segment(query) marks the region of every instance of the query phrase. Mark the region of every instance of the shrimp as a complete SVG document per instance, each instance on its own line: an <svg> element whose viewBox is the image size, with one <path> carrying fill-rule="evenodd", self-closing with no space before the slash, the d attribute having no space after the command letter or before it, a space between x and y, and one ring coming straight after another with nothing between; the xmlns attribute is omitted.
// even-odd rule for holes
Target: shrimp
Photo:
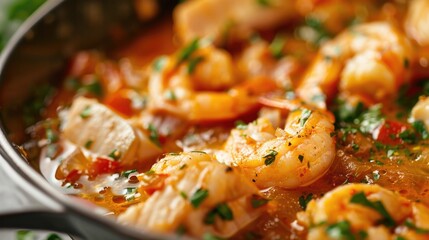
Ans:
<svg viewBox="0 0 429 240"><path fill-rule="evenodd" d="M209 38L213 40L217 43L221 43L228 34L239 35L239 38L246 37L251 30L272 29L295 16L296 14L293 7L293 1L287 0L274 0L266 1L244 0L200 0L198 1L188 1L178 6L174 13L174 18L175 28L178 35L182 42L189 42L197 37L204 38Z"/></svg>
<svg viewBox="0 0 429 240"><path fill-rule="evenodd" d="M410 201L392 192L377 185L359 184L350 184L336 188L326 194L320 199L310 201L305 211L297 214L298 222L306 227L308 231L307 239L330 239L336 236L347 236L354 240L356 236L368 235L365 239L397 239L400 237L407 239L428 239L429 235L429 208L420 203Z"/></svg>
<svg viewBox="0 0 429 240"><path fill-rule="evenodd" d="M429 46L429 30L428 26L429 22L429 13L428 15L429 7L429 2L426 0L413 0L410 4L407 14L405 25L408 35L414 39L422 46Z"/></svg>
<svg viewBox="0 0 429 240"><path fill-rule="evenodd" d="M174 56L166 57L162 60L163 64L162 69L155 69L151 75L148 88L150 97L149 108L153 111L165 111L179 116L194 122L213 121L232 119L236 118L245 113L249 112L257 106L257 99L251 95L258 94L258 91L267 91L276 87L274 83L266 83L264 79L260 78L253 81L240 83L235 75L231 56L226 52L209 45L205 46L203 41L196 40ZM159 66L159 59L154 63ZM228 89L228 91L219 91Z"/></svg>
<svg viewBox="0 0 429 240"><path fill-rule="evenodd" d="M267 119L260 118L246 126L239 126L239 129L233 129L225 145L226 157L223 155L218 157L219 160L231 165L240 167L250 180L251 179L258 187L263 188L274 186L286 188L294 188L308 185L315 181L324 175L335 159L335 142L331 134L334 130L333 120L326 114L318 110L311 110L308 108L300 108L300 109L290 112L284 129L275 129Z"/></svg>
<svg viewBox="0 0 429 240"><path fill-rule="evenodd" d="M373 101L379 101L395 94L401 85L409 81L409 75L410 71L409 66L413 55L411 45L403 34L388 23L382 22L375 22L366 24L358 25L347 30L334 39L323 45L308 71L305 73L301 82L296 90L299 97L308 103L323 109L326 108L326 98L331 99L335 94L338 84L340 93L348 97L356 97Z"/></svg>
<svg viewBox="0 0 429 240"><path fill-rule="evenodd" d="M246 78L252 78L260 76L263 76L273 80L279 86L285 89L293 89L293 84L292 79L299 71L299 63L294 58L290 57L283 57L280 59L276 59L270 51L270 47L268 43L264 41L259 41L251 45L245 49L237 64L242 76L243 75Z"/></svg>
<svg viewBox="0 0 429 240"><path fill-rule="evenodd" d="M261 197L255 185L244 177L238 170L217 162L209 155L203 152L191 152L178 154L169 154L154 165L151 169L155 174L166 176L163 187L151 195L145 202L132 206L118 218L119 222L134 225L152 231L170 233L180 229L190 236L201 238L204 233L209 233L223 237L229 237L258 217L266 208L267 200Z"/></svg>

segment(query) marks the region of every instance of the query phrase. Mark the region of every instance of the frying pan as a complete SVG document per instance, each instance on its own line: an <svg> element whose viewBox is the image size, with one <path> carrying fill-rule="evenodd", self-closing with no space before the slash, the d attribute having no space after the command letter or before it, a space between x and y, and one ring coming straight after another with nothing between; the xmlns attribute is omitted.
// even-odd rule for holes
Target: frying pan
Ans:
<svg viewBox="0 0 429 240"><path fill-rule="evenodd" d="M32 94L45 84L55 85L65 67L68 58L78 51L86 49L110 49L123 44L135 34L148 28L158 19L171 13L176 1L168 0L161 0L157 2L161 5L159 16L148 22L141 22L134 11L134 0L49 0L24 23L14 35L0 57L0 115L1 119L0 144L0 166L2 171L7 173L9 184L16 184L15 196L22 196L27 199L27 203L33 201L41 203L34 209L6 212L0 213L0 228L17 228L50 230L67 233L78 238L89 239L163 239L174 238L173 235L156 234L120 225L111 218L101 215L99 209L78 199L64 195L50 185L30 163L20 149L19 144L23 143L25 139L24 128L21 122L26 103ZM111 35L119 30L120 34Z"/></svg>

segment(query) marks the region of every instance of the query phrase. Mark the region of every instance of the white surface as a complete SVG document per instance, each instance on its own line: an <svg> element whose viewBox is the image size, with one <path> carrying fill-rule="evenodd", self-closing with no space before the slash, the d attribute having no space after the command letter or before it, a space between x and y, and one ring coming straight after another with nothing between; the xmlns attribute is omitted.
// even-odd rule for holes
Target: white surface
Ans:
<svg viewBox="0 0 429 240"><path fill-rule="evenodd" d="M5 212L22 211L23 209L27 209L42 208L43 205L36 200L30 196L28 196L15 185L4 172L0 167L0 214ZM26 240L44 240L52 232L46 231L32 231L33 234L28 234L29 238L26 238ZM16 230L6 230L0 229L0 240L16 240ZM72 239L66 235L62 234L58 234L63 240L67 240ZM4 161L2 158L0 161ZM36 221L38 219L33 219Z"/></svg>

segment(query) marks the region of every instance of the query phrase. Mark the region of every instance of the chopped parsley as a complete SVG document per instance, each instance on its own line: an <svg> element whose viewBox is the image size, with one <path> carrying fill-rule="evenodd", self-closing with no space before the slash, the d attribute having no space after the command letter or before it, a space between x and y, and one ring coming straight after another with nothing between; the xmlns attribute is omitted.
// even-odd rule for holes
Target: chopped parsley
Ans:
<svg viewBox="0 0 429 240"><path fill-rule="evenodd" d="M95 77L91 82L87 84L82 86L78 91L80 92L89 93L97 97L102 97L103 95L103 89L101 84L97 77Z"/></svg>
<svg viewBox="0 0 429 240"><path fill-rule="evenodd" d="M378 170L374 170L376 171L373 171L373 177L374 181L378 181L380 178L380 174Z"/></svg>
<svg viewBox="0 0 429 240"><path fill-rule="evenodd" d="M311 29L313 33L311 37L307 37L302 34L304 39L305 40L309 41L313 44L317 46L327 39L331 38L332 34L331 34L320 20L316 18L312 17L307 17L305 20L305 26L310 29Z"/></svg>
<svg viewBox="0 0 429 240"><path fill-rule="evenodd" d="M266 160L264 162L266 166L270 165L274 162L276 157L278 154L278 152L272 149L270 149L266 155L262 157Z"/></svg>
<svg viewBox="0 0 429 240"><path fill-rule="evenodd" d="M216 236L210 233L206 233L204 234L202 239L205 240L224 240L223 238Z"/></svg>
<svg viewBox="0 0 429 240"><path fill-rule="evenodd" d="M417 137L415 133L409 129L406 130L400 133L399 134L398 136L403 142L412 144L416 142L417 141Z"/></svg>
<svg viewBox="0 0 429 240"><path fill-rule="evenodd" d="M93 140L88 140L84 145L84 146L86 149L90 149L93 143Z"/></svg>
<svg viewBox="0 0 429 240"><path fill-rule="evenodd" d="M270 0L256 0L257 4L263 7L269 7L271 5L269 1Z"/></svg>
<svg viewBox="0 0 429 240"><path fill-rule="evenodd" d="M404 223L404 225L408 227L408 228L413 230L418 234L429 234L429 229L425 229L417 227L410 219L406 219Z"/></svg>
<svg viewBox="0 0 429 240"><path fill-rule="evenodd" d="M387 211L381 201L378 200L373 202L368 200L364 192L359 192L355 194L351 198L350 202L356 204L362 205L372 209L378 212L383 218L380 222L380 223L389 227L391 227L395 225L395 221L393 219Z"/></svg>
<svg viewBox="0 0 429 240"><path fill-rule="evenodd" d="M333 112L334 112L336 120L338 121L347 122L353 122L353 120L357 118L362 114L364 110L364 106L362 102L360 102L356 105L352 105L345 101L341 100L337 100L337 105Z"/></svg>
<svg viewBox="0 0 429 240"><path fill-rule="evenodd" d="M150 124L148 125L149 135L149 139L152 140L150 141L156 145L156 146L161 147L161 145L159 137L158 131L155 127L154 125Z"/></svg>
<svg viewBox="0 0 429 240"><path fill-rule="evenodd" d="M191 196L190 201L190 202L194 208L198 208L204 200L208 197L209 193L208 190L201 188L200 188Z"/></svg>
<svg viewBox="0 0 429 240"><path fill-rule="evenodd" d="M326 232L330 238L334 239L351 240L355 240L355 238L352 232L350 223L347 221L341 221L334 224L328 225L327 229L326 227Z"/></svg>
<svg viewBox="0 0 429 240"><path fill-rule="evenodd" d="M180 194L183 199L187 200L188 198L187 194L185 192L181 191L180 190Z"/></svg>
<svg viewBox="0 0 429 240"><path fill-rule="evenodd" d="M116 160L120 159L121 155L121 152L119 150L115 149L113 150L112 151L112 152L108 154L108 157L112 158L112 159Z"/></svg>
<svg viewBox="0 0 429 240"><path fill-rule="evenodd" d="M89 106L87 106L81 111L80 116L83 119L85 119L91 116L91 107Z"/></svg>
<svg viewBox="0 0 429 240"><path fill-rule="evenodd" d="M354 143L351 144L352 149L356 152L359 151L360 148L358 144Z"/></svg>
<svg viewBox="0 0 429 240"><path fill-rule="evenodd" d="M51 128L46 128L46 139L47 139L49 144L57 142L59 139L58 134Z"/></svg>
<svg viewBox="0 0 429 240"><path fill-rule="evenodd" d="M131 169L133 170L127 170L122 172L121 175L122 176L126 178L128 178L130 174L135 173L138 171L135 169Z"/></svg>
<svg viewBox="0 0 429 240"><path fill-rule="evenodd" d="M177 97L174 91L170 89L166 91L164 95L164 98L171 101L176 101L177 99Z"/></svg>
<svg viewBox="0 0 429 240"><path fill-rule="evenodd" d="M269 200L264 198L260 196L255 194L256 195L252 195L251 200L251 204L253 208L257 208L261 207L265 205L269 202Z"/></svg>
<svg viewBox="0 0 429 240"><path fill-rule="evenodd" d="M384 117L381 112L382 105L380 103L369 108L368 111L364 112L361 116L360 121L360 128L361 132L366 133L371 133L381 125L384 121Z"/></svg>
<svg viewBox="0 0 429 240"><path fill-rule="evenodd" d="M429 132L427 130L423 121L416 121L412 123L412 125L417 133L419 133L422 139L424 140L429 139Z"/></svg>
<svg viewBox="0 0 429 240"><path fill-rule="evenodd" d="M218 214L221 218L221 219L226 220L233 220L233 213L232 211L226 203L221 203L216 206L216 210Z"/></svg>
<svg viewBox="0 0 429 240"><path fill-rule="evenodd" d="M137 188L133 187L135 188L128 188L124 189L126 190L124 197L126 201L131 201L135 199L136 195L138 192L137 193Z"/></svg>
<svg viewBox="0 0 429 240"><path fill-rule="evenodd" d="M244 130L247 129L247 124L244 122L240 120L236 120L238 121L235 121L235 127L240 130Z"/></svg>
<svg viewBox="0 0 429 240"><path fill-rule="evenodd" d="M198 57L191 58L189 61L187 70L188 74L192 74L195 70L198 64L204 61L204 57L200 56L196 56Z"/></svg>
<svg viewBox="0 0 429 240"><path fill-rule="evenodd" d="M284 46L286 42L286 40L284 36L277 34L279 35L276 35L272 42L269 46L269 50L271 54L274 58L279 59L283 57L284 56L283 51Z"/></svg>
<svg viewBox="0 0 429 240"><path fill-rule="evenodd" d="M214 224L216 216L218 216L223 220L224 220L228 221L233 220L234 216L232 211L226 203L221 203L217 205L215 205L217 206L207 213L204 219L204 223L208 225L213 224Z"/></svg>
<svg viewBox="0 0 429 240"><path fill-rule="evenodd" d="M199 47L199 39L197 38L190 42L189 45L188 45L179 52L177 56L177 65L179 65L184 62L188 60L189 60L192 55Z"/></svg>
<svg viewBox="0 0 429 240"><path fill-rule="evenodd" d="M299 124L302 128L308 120L312 113L312 111L307 109L304 109L301 114L301 117L299 123Z"/></svg>
<svg viewBox="0 0 429 240"><path fill-rule="evenodd" d="M160 72L165 66L167 62L168 58L165 56L161 56L157 58L153 63L153 70L156 72Z"/></svg>
<svg viewBox="0 0 429 240"><path fill-rule="evenodd" d="M313 194L311 193L306 196L305 195L301 195L298 200L299 205L300 205L303 210L306 210L308 204L313 198Z"/></svg>

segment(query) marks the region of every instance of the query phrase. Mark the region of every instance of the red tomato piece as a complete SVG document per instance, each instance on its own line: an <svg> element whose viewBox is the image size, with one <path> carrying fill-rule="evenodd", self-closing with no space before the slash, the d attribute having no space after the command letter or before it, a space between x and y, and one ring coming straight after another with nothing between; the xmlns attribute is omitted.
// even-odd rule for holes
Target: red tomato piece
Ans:
<svg viewBox="0 0 429 240"><path fill-rule="evenodd" d="M70 171L68 175L66 176L65 181L65 182L74 183L79 180L79 179L81 176L81 172L79 170L75 169L71 171Z"/></svg>
<svg viewBox="0 0 429 240"><path fill-rule="evenodd" d="M407 129L407 125L403 123L395 121L390 120L386 120L380 127L378 131L378 133L375 138L378 141L384 144L394 145L403 143L403 142L399 136L399 134L403 132Z"/></svg>
<svg viewBox="0 0 429 240"><path fill-rule="evenodd" d="M127 96L126 92L122 91L120 91L110 96L105 100L105 104L114 110L123 115L129 117L133 115L134 111L132 105L132 100Z"/></svg>
<svg viewBox="0 0 429 240"><path fill-rule="evenodd" d="M114 161L107 159L98 157L92 164L90 171L91 175L95 175L94 176L101 174L106 174L120 172L121 168L120 163L116 161Z"/></svg>

